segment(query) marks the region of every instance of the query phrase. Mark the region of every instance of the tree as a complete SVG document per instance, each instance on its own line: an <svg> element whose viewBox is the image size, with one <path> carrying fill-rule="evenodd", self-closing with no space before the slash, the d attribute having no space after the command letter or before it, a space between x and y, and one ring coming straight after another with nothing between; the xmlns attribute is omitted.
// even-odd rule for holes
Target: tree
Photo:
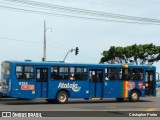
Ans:
<svg viewBox="0 0 160 120"><path fill-rule="evenodd" d="M141 45L141 44L139 45L135 44L131 46L123 47L119 47L111 46L109 50L105 51L104 50L102 54L103 56L100 61L102 63L106 62L109 63L129 63L138 64L136 65L141 64L139 65L146 64L153 64L154 62L158 62L160 59L160 46L156 46L151 43L152 44L147 44Z"/></svg>

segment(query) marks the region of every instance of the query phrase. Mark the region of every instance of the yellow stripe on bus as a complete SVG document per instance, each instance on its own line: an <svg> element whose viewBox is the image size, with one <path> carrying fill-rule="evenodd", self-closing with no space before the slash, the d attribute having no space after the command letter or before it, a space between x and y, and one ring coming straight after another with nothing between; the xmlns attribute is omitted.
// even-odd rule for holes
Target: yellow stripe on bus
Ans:
<svg viewBox="0 0 160 120"><path fill-rule="evenodd" d="M128 98L128 81L124 81L124 86L123 90L124 88L123 94L123 98Z"/></svg>

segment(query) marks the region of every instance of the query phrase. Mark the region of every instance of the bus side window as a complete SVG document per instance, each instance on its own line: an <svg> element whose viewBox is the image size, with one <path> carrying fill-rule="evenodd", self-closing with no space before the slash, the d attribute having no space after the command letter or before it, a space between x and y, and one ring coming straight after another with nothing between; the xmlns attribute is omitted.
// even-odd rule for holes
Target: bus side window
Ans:
<svg viewBox="0 0 160 120"><path fill-rule="evenodd" d="M22 74L23 73L16 73L17 79L20 79Z"/></svg>
<svg viewBox="0 0 160 120"><path fill-rule="evenodd" d="M150 81L153 81L154 77L154 74L152 72L150 75Z"/></svg>
<svg viewBox="0 0 160 120"><path fill-rule="evenodd" d="M75 67L70 67L70 72L69 76L70 74L69 79L71 80L75 80Z"/></svg>
<svg viewBox="0 0 160 120"><path fill-rule="evenodd" d="M105 70L105 80L109 80L108 77L107 67Z"/></svg>
<svg viewBox="0 0 160 120"><path fill-rule="evenodd" d="M34 79L34 74L33 76L34 70L33 66L26 66L20 65L22 66L19 65L17 66L16 67L16 73L17 79L22 80L26 79L24 80Z"/></svg>
<svg viewBox="0 0 160 120"><path fill-rule="evenodd" d="M90 71L90 76L91 82L95 82L97 79L95 71Z"/></svg>
<svg viewBox="0 0 160 120"><path fill-rule="evenodd" d="M26 75L27 74L23 73L22 72L21 79L27 79Z"/></svg>
<svg viewBox="0 0 160 120"><path fill-rule="evenodd" d="M117 80L118 78L118 69L116 68L108 68L108 79L111 80Z"/></svg>
<svg viewBox="0 0 160 120"><path fill-rule="evenodd" d="M75 80L80 80L80 74L79 73L75 73L74 78L75 76Z"/></svg>
<svg viewBox="0 0 160 120"><path fill-rule="evenodd" d="M131 74L131 70L129 68L125 68L123 69L122 70L122 78L123 80L127 80L131 79L131 75L129 74Z"/></svg>
<svg viewBox="0 0 160 120"><path fill-rule="evenodd" d="M132 71L132 80L142 80L143 78L143 69L137 68L133 68Z"/></svg>
<svg viewBox="0 0 160 120"><path fill-rule="evenodd" d="M58 67L51 67L51 80L59 79L58 72Z"/></svg>
<svg viewBox="0 0 160 120"><path fill-rule="evenodd" d="M34 78L33 73L34 69L33 66L24 66L24 70L23 77L25 79L33 79Z"/></svg>
<svg viewBox="0 0 160 120"><path fill-rule="evenodd" d="M76 67L75 75L73 76L75 76L75 80L86 80L87 78L87 68L85 67Z"/></svg>
<svg viewBox="0 0 160 120"><path fill-rule="evenodd" d="M119 69L118 71L119 79L122 80L122 69Z"/></svg>
<svg viewBox="0 0 160 120"><path fill-rule="evenodd" d="M59 74L58 75L60 76L61 80L64 80L69 79L69 68L67 67L59 67Z"/></svg>

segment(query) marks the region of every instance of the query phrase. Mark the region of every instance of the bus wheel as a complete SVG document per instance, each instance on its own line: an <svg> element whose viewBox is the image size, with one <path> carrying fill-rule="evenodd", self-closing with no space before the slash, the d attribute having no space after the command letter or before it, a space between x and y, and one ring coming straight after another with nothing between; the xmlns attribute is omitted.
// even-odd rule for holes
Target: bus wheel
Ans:
<svg viewBox="0 0 160 120"><path fill-rule="evenodd" d="M123 102L124 98L117 98L115 99L119 102Z"/></svg>
<svg viewBox="0 0 160 120"><path fill-rule="evenodd" d="M60 104L64 104L67 103L68 99L68 95L67 92L63 91L59 91L61 92L58 92L56 99L56 102Z"/></svg>
<svg viewBox="0 0 160 120"><path fill-rule="evenodd" d="M138 91L132 91L130 94L129 99L131 102L135 102L139 101L140 96Z"/></svg>

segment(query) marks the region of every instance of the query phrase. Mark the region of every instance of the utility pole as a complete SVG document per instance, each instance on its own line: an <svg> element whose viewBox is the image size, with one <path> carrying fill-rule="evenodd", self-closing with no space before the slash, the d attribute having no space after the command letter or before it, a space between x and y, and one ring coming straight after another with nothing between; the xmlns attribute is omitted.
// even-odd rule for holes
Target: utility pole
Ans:
<svg viewBox="0 0 160 120"><path fill-rule="evenodd" d="M44 19L44 42L43 55L42 61L46 61L46 24Z"/></svg>
<svg viewBox="0 0 160 120"><path fill-rule="evenodd" d="M51 27L47 28L46 27L46 23L44 19L44 42L43 55L42 61L46 61L46 33L48 29L51 29L51 33L52 32L52 28Z"/></svg>

